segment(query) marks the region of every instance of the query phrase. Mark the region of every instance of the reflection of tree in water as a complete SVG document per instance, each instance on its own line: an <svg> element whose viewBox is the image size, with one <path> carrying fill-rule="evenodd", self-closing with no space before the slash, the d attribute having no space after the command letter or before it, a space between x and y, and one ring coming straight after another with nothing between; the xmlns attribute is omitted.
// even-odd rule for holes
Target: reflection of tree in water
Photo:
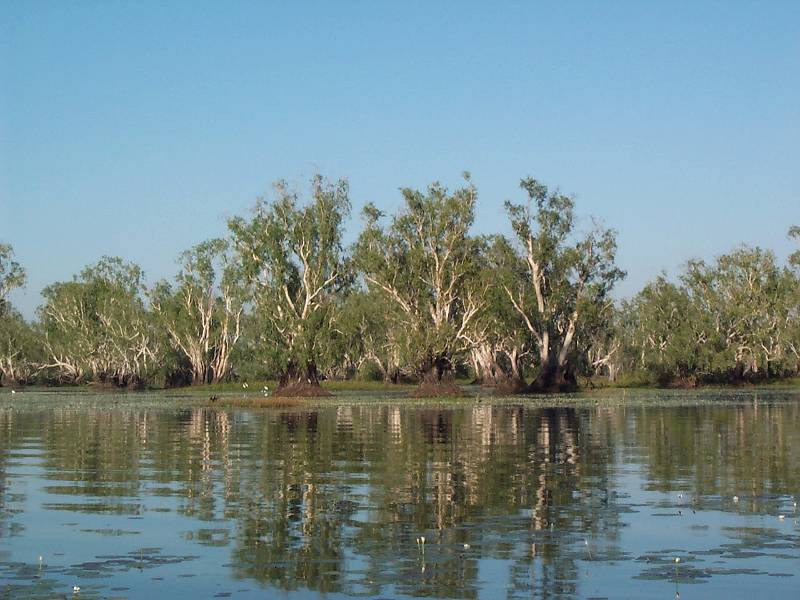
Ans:
<svg viewBox="0 0 800 600"><path fill-rule="evenodd" d="M613 485L610 467L613 463L614 446L611 440L609 424L603 411L578 411L572 408L547 408L528 411L526 435L533 498L527 541L515 549L511 578L513 591L509 597L518 595L545 598L572 597L579 592L577 586L581 561L592 558L591 547L597 556L599 547L605 553L618 553L619 514L614 496L608 492Z"/></svg>
<svg viewBox="0 0 800 600"><path fill-rule="evenodd" d="M470 597L479 589L477 557L509 559L523 566L531 563L531 542L538 545L535 561L548 566L535 585L573 579L574 561L561 541L539 537L537 532L597 528L580 510L570 510L573 490L600 485L606 476L604 449L592 445L584 434L585 420L571 410L533 410L510 406L479 405L465 409L427 409L347 406L316 411L232 412L202 408L175 410L124 408L59 409L21 412L22 426L7 419L4 450L19 444L11 431L36 432L46 452L42 458L49 493L74 496L73 510L141 513L151 497L172 498L179 514L233 530L219 539L199 533L191 538L205 544L233 539L232 560L234 575L285 589L385 592L391 584L402 593ZM511 571L516 585L523 586L523 571L516 567ZM427 536L424 553L415 539Z"/></svg>
<svg viewBox="0 0 800 600"><path fill-rule="evenodd" d="M619 458L645 462L653 488L668 490L691 480L697 494L789 494L800 485L800 466L791 453L798 448L798 405L745 404L686 408L632 407L577 409L478 404L465 407L425 408L378 406L342 406L310 411L233 411L196 408L184 410L126 407L0 411L0 492L5 503L7 453L37 438L41 442L46 492L72 496L89 511L111 508L135 513L152 504L169 506L198 523L197 543L231 544L233 575L288 590L305 588L319 591L475 597L483 585L478 559L497 559L514 594L541 597L572 597L582 591L574 589L590 547L595 556L618 552L619 511L612 468ZM0 534L7 533L7 520L0 515ZM200 532L224 531L226 535L204 536ZM424 553L416 539L426 536Z"/></svg>
<svg viewBox="0 0 800 600"><path fill-rule="evenodd" d="M531 543L539 545L535 559L541 567L535 586L560 585L575 578L575 553L567 547L575 540L552 535L553 531L584 535L605 535L617 525L611 511L586 511L584 507L573 507L575 490L607 489L606 449L592 445L590 436L582 435L583 421L573 409L528 410L523 408L485 405L465 410L404 410L390 407L337 409L335 416L326 411L317 416L269 418L242 476L242 494L253 501L240 515L234 562L237 574L288 589L302 586L317 590L383 592L389 584L402 593L460 597L474 597L479 589L477 556L510 559L519 564L532 564ZM512 568L515 585L524 586L521 567ZM416 539L426 535L424 551Z"/></svg>
<svg viewBox="0 0 800 600"><path fill-rule="evenodd" d="M233 552L234 574L238 576L275 584L284 589L295 589L302 586L321 591L334 591L340 588L340 574L344 552L341 526L342 516L337 514L335 507L315 505L320 501L314 484L299 485L288 484L282 486L276 498L253 503L240 517L237 545Z"/></svg>
<svg viewBox="0 0 800 600"><path fill-rule="evenodd" d="M14 513L9 492L8 461L8 455L10 451L18 446L22 433L17 425L14 411L10 409L0 408L0 539L10 537L14 530L12 518Z"/></svg>
<svg viewBox="0 0 800 600"><path fill-rule="evenodd" d="M723 402L682 408L666 407L641 408L634 411L634 443L647 449L646 458L647 472L651 489L662 491L684 489L699 503L705 502L703 497L718 496L729 498L735 495L749 498L751 510L769 510L772 504L761 501L771 496L795 494L800 485L800 465L796 453L800 443L800 433L796 425L800 419L800 406L795 402L779 403L759 401L757 393L745 401L735 404Z"/></svg>
<svg viewBox="0 0 800 600"><path fill-rule="evenodd" d="M307 588L325 592L339 590L344 552L343 525L352 510L339 496L335 482L325 480L322 474L331 470L332 424L325 421L318 426L318 415L313 412L299 413L271 413L259 425L262 434L252 440L241 487L241 509L238 514L238 533L232 559L235 576L273 584L285 589Z"/></svg>

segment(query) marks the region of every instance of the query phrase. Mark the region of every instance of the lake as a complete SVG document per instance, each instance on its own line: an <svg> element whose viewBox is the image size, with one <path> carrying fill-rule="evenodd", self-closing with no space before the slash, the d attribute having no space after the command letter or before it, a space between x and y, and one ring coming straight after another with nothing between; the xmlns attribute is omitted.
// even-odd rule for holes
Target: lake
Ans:
<svg viewBox="0 0 800 600"><path fill-rule="evenodd" d="M191 395L70 393L0 390L0 598L342 598L346 597L525 598L753 598L757 593L776 598L800 598L800 532L796 502L800 497L800 390L746 390L689 392L625 391L551 399L476 399L439 403L365 394L321 400L312 405L281 408L237 407Z"/></svg>

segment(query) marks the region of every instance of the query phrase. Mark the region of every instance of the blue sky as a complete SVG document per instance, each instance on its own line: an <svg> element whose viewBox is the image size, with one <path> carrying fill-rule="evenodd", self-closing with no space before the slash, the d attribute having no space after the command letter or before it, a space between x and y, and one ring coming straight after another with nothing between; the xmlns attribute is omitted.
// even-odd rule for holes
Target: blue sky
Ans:
<svg viewBox="0 0 800 600"><path fill-rule="evenodd" d="M591 214L619 232L619 263L630 274L617 293L630 296L662 269L674 274L690 257L712 258L742 242L771 248L782 258L792 249L785 230L800 217L800 2L536 2L506 3L428 2L50 2L17 0L0 3L0 241L11 242L29 274L28 287L11 298L31 318L43 286L71 275L106 253L140 263L151 282L174 273L176 254L197 242L224 234L227 217L244 212L281 177L301 184L315 173L350 179L354 213L348 236L357 236L359 208L369 200L391 211L400 204L400 186L422 187L435 179L455 187L463 170L471 171L480 194L476 232L508 231L501 202L522 198L517 181L528 174L575 196L582 226L589 227Z"/></svg>

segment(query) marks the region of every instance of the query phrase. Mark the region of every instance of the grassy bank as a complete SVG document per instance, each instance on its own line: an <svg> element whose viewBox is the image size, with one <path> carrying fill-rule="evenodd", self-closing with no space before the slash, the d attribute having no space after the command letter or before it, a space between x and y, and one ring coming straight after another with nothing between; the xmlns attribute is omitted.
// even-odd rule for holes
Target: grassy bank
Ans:
<svg viewBox="0 0 800 600"><path fill-rule="evenodd" d="M188 388L175 388L179 390L195 390L199 392L218 393L246 392L251 394L263 391L265 387L271 392L277 388L278 384L276 380L259 380L246 382L246 386L241 382L230 382L192 386ZM323 388L332 392L356 392L396 390L413 390L416 384L387 384L383 382L350 380L338 381L328 380L321 383Z"/></svg>
<svg viewBox="0 0 800 600"><path fill-rule="evenodd" d="M656 390L675 389L662 387L653 382L641 377L626 376L612 382L605 378L580 378L578 393L609 392L616 390ZM337 394L372 392L376 394L404 392L408 393L416 389L416 383L389 384L378 381L361 381L357 380L337 381L328 380L321 383L323 388ZM275 380L250 381L245 389L241 382L233 382L177 388L167 391L176 393L221 394L245 393L250 397L260 397L265 385L271 393L278 386ZM700 385L695 389L752 389L784 387L800 387L800 376L747 385L724 385L716 384ZM458 379L457 384L470 390L474 393L491 394L491 389L473 385L471 379Z"/></svg>
<svg viewBox="0 0 800 600"><path fill-rule="evenodd" d="M621 376L615 381L610 381L604 377L579 378L580 391L586 391L608 389L683 389L678 386L661 386L656 381L640 376ZM800 387L800 377L788 377L790 378L772 379L756 383L700 383L693 389L725 389L791 387Z"/></svg>
<svg viewBox="0 0 800 600"><path fill-rule="evenodd" d="M10 386L0 387L0 391L14 389L31 391L68 390L93 393L125 392L134 393L141 391L157 392L162 391L168 395L184 395L188 394L202 396L224 395L229 396L240 394L249 398L263 398L264 387L270 395L277 387L277 380L257 380L247 382L246 388L242 382L230 382L173 388L150 387L143 390L132 390L88 384L69 384L53 386L34 385L28 386ZM328 380L321 383L323 388L333 393L345 395L349 393L373 393L377 394L396 393L408 394L418 387L415 383L390 384L379 381L366 381L352 380L340 381ZM580 378L578 393L609 392L616 390L666 390L675 388L662 387L653 382L640 377L626 376L612 382L605 378ZM730 385L720 384L706 384L698 386L697 390L767 389L776 388L800 388L800 376L751 384ZM459 379L456 383L474 394L488 395L492 393L491 389L473 385L470 379Z"/></svg>

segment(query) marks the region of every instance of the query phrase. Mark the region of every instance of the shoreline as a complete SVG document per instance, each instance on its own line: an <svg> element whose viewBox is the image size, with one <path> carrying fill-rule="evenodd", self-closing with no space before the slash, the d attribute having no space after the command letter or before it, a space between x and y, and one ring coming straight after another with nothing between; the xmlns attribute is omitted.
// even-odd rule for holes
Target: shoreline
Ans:
<svg viewBox="0 0 800 600"><path fill-rule="evenodd" d="M128 388L90 383L49 385L45 384L15 385L0 386L0 393L12 391L41 391L72 390L96 393L132 394L141 393L163 392L167 394L243 393L250 397L263 397L262 391L266 387L270 395L278 386L277 380L259 380L248 383L244 388L242 382L232 382L171 387L157 387ZM671 391L756 390L782 388L800 388L800 376L752 383L719 383L699 384L692 387L670 386L660 386L653 383L622 381L615 383L604 380L584 379L576 390L568 392L505 394L497 396L507 397L563 396L600 393L604 391L632 390L639 391ZM335 394L351 392L356 393L374 392L379 393L412 393L419 385L415 383L403 383L393 384L380 382L345 380L326 380L321 382L322 388ZM456 384L467 392L484 392L484 395L492 395L493 387L475 384L469 379L456 380Z"/></svg>

